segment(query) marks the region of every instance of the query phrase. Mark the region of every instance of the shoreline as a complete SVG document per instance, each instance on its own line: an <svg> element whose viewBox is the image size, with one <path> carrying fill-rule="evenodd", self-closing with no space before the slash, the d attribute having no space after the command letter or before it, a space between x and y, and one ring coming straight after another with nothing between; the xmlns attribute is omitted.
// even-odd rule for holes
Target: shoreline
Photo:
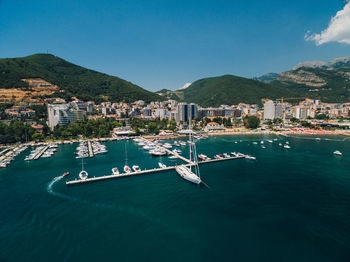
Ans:
<svg viewBox="0 0 350 262"><path fill-rule="evenodd" d="M287 137L290 135L313 136L350 136L350 131L338 130L334 131L318 130L290 130L288 131L240 131L220 132L216 132L206 133L204 134L210 137L219 136L235 136L258 135L268 135L283 136ZM35 142L33 141L25 143L5 145L0 146L0 148L4 148L13 146L17 145L36 146L45 145L49 143L68 144L75 143L79 143L80 141L89 140L103 142L110 141L114 141L125 140L125 137L110 137L108 138L86 138L70 140L52 140L41 142ZM127 138L131 139L134 137L141 137L147 139L151 139L168 140L187 137L187 135L181 134L169 135L162 136L158 135L154 136L150 135L138 136L133 136Z"/></svg>

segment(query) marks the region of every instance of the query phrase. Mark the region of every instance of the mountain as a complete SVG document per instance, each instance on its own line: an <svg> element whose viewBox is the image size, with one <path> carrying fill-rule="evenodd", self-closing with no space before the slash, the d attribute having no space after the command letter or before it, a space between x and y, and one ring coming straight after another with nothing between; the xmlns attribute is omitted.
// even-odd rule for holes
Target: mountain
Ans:
<svg viewBox="0 0 350 262"><path fill-rule="evenodd" d="M327 102L350 102L350 57L344 57L335 59L329 62L304 62L299 64L290 71L284 72L279 75L276 80L271 82L272 85L289 89L307 97L320 99Z"/></svg>
<svg viewBox="0 0 350 262"><path fill-rule="evenodd" d="M147 102L154 100L164 100L161 96L143 89L136 85L122 79L82 67L71 63L51 54L37 54L21 58L8 58L0 59L0 88L26 88L28 84L20 80L24 78L41 78L63 89L66 96L75 96L84 100L92 100L96 102L100 102L104 100L114 101L112 102L121 101L132 102L141 99Z"/></svg>
<svg viewBox="0 0 350 262"><path fill-rule="evenodd" d="M218 106L224 104L232 105L240 102L251 103L261 103L261 99L266 98L274 99L284 97L292 97L298 95L294 92L285 87L277 87L254 80L231 75L224 75L216 77L206 78L193 82L188 88L176 92L181 92L182 94L177 96L182 97L182 100L188 102L193 102L205 107L210 106Z"/></svg>
<svg viewBox="0 0 350 262"><path fill-rule="evenodd" d="M296 70L303 67L308 68L322 69L329 70L337 70L350 71L350 56L346 57L337 58L329 62L315 61L313 61L303 62L294 67L292 70Z"/></svg>
<svg viewBox="0 0 350 262"><path fill-rule="evenodd" d="M261 75L263 76L252 78L255 80L266 83L269 83L275 80L276 80L279 75L280 74L274 73L267 73L269 74Z"/></svg>

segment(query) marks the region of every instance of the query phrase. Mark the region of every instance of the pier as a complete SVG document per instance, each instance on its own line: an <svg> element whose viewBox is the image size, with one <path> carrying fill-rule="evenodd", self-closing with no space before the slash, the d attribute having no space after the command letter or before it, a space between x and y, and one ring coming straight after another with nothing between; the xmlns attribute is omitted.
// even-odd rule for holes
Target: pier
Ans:
<svg viewBox="0 0 350 262"><path fill-rule="evenodd" d="M88 140L88 147L89 153L89 157L93 157L94 155L92 147L91 142L92 141Z"/></svg>
<svg viewBox="0 0 350 262"><path fill-rule="evenodd" d="M191 164L194 162L192 162L188 159L168 149L163 147L160 147L168 153L168 154L173 155L182 160L185 162L189 163L187 164Z"/></svg>
<svg viewBox="0 0 350 262"><path fill-rule="evenodd" d="M71 185L82 184L91 182L95 182L104 180L120 178L125 177L136 176L140 175L153 173L166 171L170 170L174 170L177 166L171 166L169 167L161 168L157 168L145 170L140 170L142 171L136 172L124 173L116 175L110 175L95 177L88 178L84 180L79 179L68 181L67 180L66 185ZM245 158L244 154L241 156L237 156L225 158L215 159L206 160L202 161L199 161L198 164L203 164L215 162L232 160ZM185 164L187 167L195 165L194 163L185 158L187 161L185 162L190 162L190 164ZM175 154L172 151L173 155Z"/></svg>
<svg viewBox="0 0 350 262"><path fill-rule="evenodd" d="M33 157L34 160L38 160L49 147L49 145L46 146Z"/></svg>

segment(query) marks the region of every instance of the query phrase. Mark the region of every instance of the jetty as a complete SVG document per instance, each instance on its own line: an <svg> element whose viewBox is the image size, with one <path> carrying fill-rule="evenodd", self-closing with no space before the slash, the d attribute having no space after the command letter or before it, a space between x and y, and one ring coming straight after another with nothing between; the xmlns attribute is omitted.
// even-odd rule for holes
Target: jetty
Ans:
<svg viewBox="0 0 350 262"><path fill-rule="evenodd" d="M46 146L33 157L34 160L38 160L49 147L49 145Z"/></svg>
<svg viewBox="0 0 350 262"><path fill-rule="evenodd" d="M189 164L193 164L193 162L192 162L188 159L180 155L179 154L172 151L166 148L162 147L161 148L167 152L169 154L175 156L180 159Z"/></svg>
<svg viewBox="0 0 350 262"><path fill-rule="evenodd" d="M89 153L89 157L93 157L94 155L92 147L91 140L88 140L88 147Z"/></svg>
<svg viewBox="0 0 350 262"><path fill-rule="evenodd" d="M69 181L66 181L66 185L74 185L87 183L101 181L111 179L121 178L125 177L136 176L146 174L161 172L172 170L173 170L177 167L175 166L168 166L170 167L158 168L150 169L138 171L138 172L123 173L116 175L110 175L94 177L88 178L84 180L80 179L73 180ZM230 160L246 158L245 154L240 156L226 157L228 158L213 159L201 161L198 162L199 165L203 164L222 161L226 161ZM196 164L185 158L189 164L184 164L188 167L193 166ZM174 155L173 151L168 150L173 154Z"/></svg>

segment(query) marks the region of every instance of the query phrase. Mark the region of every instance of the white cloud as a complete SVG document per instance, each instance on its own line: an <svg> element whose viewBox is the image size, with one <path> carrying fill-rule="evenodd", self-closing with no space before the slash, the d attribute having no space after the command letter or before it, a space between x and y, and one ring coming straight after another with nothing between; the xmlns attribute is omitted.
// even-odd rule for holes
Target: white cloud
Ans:
<svg viewBox="0 0 350 262"><path fill-rule="evenodd" d="M178 89L179 90L185 89L191 85L193 83L186 83L185 85Z"/></svg>
<svg viewBox="0 0 350 262"><path fill-rule="evenodd" d="M305 40L310 41L315 41L316 45L321 45L330 42L336 42L341 43L350 44L350 3L348 0L346 4L342 10L338 11L336 15L332 18L327 28L319 34L314 34L310 35L310 31L307 32L305 36Z"/></svg>

